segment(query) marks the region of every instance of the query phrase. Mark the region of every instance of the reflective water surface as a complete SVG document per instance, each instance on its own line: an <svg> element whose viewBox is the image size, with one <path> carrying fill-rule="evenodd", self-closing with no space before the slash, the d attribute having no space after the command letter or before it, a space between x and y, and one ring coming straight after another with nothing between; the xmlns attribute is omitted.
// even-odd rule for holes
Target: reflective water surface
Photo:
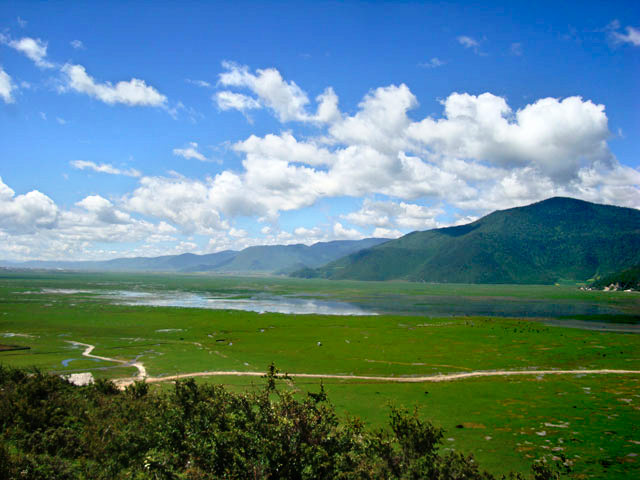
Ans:
<svg viewBox="0 0 640 480"><path fill-rule="evenodd" d="M387 295L356 298L351 302L305 297L259 293L244 295L176 290L123 290L94 290L44 289L37 293L86 294L93 298L107 299L119 305L241 310L262 313L345 315L370 315L387 314L416 315L428 317L473 316L524 318L541 321L547 325L630 333L640 333L640 316L623 313L609 305L590 302L536 300L524 298L435 295L411 297Z"/></svg>
<svg viewBox="0 0 640 480"><path fill-rule="evenodd" d="M321 300L309 298L298 298L283 296L267 296L260 295L248 298L234 298L216 297L198 293L178 291L148 292L126 291L109 292L106 297L114 300L116 304L193 308L240 310L262 313L268 312L290 314L357 315L377 315L376 312L365 310L355 305L344 302Z"/></svg>

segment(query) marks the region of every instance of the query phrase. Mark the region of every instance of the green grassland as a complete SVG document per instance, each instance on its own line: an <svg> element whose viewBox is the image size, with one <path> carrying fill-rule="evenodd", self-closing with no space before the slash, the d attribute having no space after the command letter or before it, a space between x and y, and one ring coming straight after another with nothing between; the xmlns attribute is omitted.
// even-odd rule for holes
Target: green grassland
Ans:
<svg viewBox="0 0 640 480"><path fill-rule="evenodd" d="M533 460L563 456L573 463L569 478L635 478L640 470L634 453L638 453L639 428L638 393L640 389L640 377L568 375L512 378L504 377L480 378L454 382L418 384L396 384L326 379L322 382L331 400L342 414L364 418L371 427L382 427L388 424L389 405L419 406L422 416L445 429L445 444L450 448L465 452L473 452L481 466L496 474L508 471L527 472ZM233 391L241 391L261 385L261 379L217 377L197 381L214 381ZM297 379L294 384L282 382L281 388L293 388L302 392L319 390L319 381ZM156 388L170 389L169 384L156 384Z"/></svg>
<svg viewBox="0 0 640 480"><path fill-rule="evenodd" d="M68 342L75 341L95 345L94 354L128 361L136 359L144 363L150 377L205 371L264 371L272 361L282 372L385 376L417 376L481 370L610 369L640 370L640 337L636 335L549 326L540 319L522 320L519 316L574 318L597 322L615 320L637 325L640 299L636 293L584 291L568 286L439 285L396 282L368 282L191 276L47 273L3 273L0 277L0 343L31 347L27 350L1 351L0 363L22 367L35 366L50 373L92 372L97 377L115 378L135 375L135 367L80 356L83 349ZM476 453L479 463L492 472L527 471L533 458L564 456L572 462L572 478L629 478L640 475L640 418L640 375L560 375L554 376L490 377L439 383L398 384L330 379L323 380L330 398L344 415L358 415L375 428L385 424L390 404L420 407L421 415L446 428L447 448ZM290 315L180 308L117 305L93 293L42 293L42 289L115 290L183 290L249 298L257 294L304 296L353 302L386 314L375 316ZM201 377L197 381L223 383L235 390L247 389L263 380L253 377ZM297 379L282 386L303 392L318 389L318 380ZM465 314L443 317L432 313L448 309ZM477 315L493 305L496 315ZM532 304L544 315L530 315ZM159 383L154 388L170 388Z"/></svg>

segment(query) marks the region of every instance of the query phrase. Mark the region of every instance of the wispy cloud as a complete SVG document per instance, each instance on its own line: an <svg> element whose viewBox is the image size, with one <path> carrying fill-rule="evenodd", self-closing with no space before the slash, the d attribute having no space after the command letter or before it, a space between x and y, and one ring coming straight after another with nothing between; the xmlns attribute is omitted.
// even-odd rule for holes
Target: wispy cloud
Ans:
<svg viewBox="0 0 640 480"><path fill-rule="evenodd" d="M625 43L630 44L636 47L640 47L640 30L630 26L627 26L625 30L626 30L626 34L621 33L617 31L612 31L612 37L616 43Z"/></svg>
<svg viewBox="0 0 640 480"><path fill-rule="evenodd" d="M474 38L466 35L456 37L459 44L468 49L472 49L475 54L482 56L486 56L486 53L480 51L480 42Z"/></svg>
<svg viewBox="0 0 640 480"><path fill-rule="evenodd" d="M210 88L212 87L211 83L208 82L203 80L185 79L186 82L203 88Z"/></svg>
<svg viewBox="0 0 640 480"><path fill-rule="evenodd" d="M15 86L12 81L11 76L4 71L0 65L0 96L5 103L14 103L15 100L12 94L12 91L15 90Z"/></svg>
<svg viewBox="0 0 640 480"><path fill-rule="evenodd" d="M418 66L425 68L437 68L443 66L446 62L443 61L436 57L432 57L429 61L419 63Z"/></svg>
<svg viewBox="0 0 640 480"><path fill-rule="evenodd" d="M477 48L479 45L477 41L471 37L467 36L458 36L457 38L458 42L466 48Z"/></svg>
<svg viewBox="0 0 640 480"><path fill-rule="evenodd" d="M115 167L110 164L98 164L91 161L77 160L75 161L71 161L70 165L77 169L83 170L87 169L92 170L99 173L103 173L115 175L121 175L133 177L140 177L142 173L133 168L125 170L119 169Z"/></svg>
<svg viewBox="0 0 640 480"><path fill-rule="evenodd" d="M85 47L82 41L76 39L76 40L71 41L70 44L74 49L79 50L85 49Z"/></svg>
<svg viewBox="0 0 640 480"><path fill-rule="evenodd" d="M523 50L522 43L516 42L511 44L510 48L510 52L511 54L516 56L520 56L523 54Z"/></svg>
<svg viewBox="0 0 640 480"><path fill-rule="evenodd" d="M188 146L184 148L177 148L173 149L173 155L180 156L186 159L196 159L203 162L208 160L203 154L198 151L198 144L195 142L189 142Z"/></svg>

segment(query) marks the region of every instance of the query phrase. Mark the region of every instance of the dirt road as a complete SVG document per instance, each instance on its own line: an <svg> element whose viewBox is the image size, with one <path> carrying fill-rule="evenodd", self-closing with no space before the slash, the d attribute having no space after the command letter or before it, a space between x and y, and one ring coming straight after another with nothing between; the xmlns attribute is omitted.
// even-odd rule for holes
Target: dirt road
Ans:
<svg viewBox="0 0 640 480"><path fill-rule="evenodd" d="M532 376L546 375L609 374L627 374L640 375L640 370L618 370L608 369L586 370L532 370L509 370L481 371L408 377L394 377L326 374L298 373L288 373L287 376L293 378L360 380L370 381L404 383L420 383L452 381L478 377L527 375ZM115 379L114 382L119 388L123 389L137 381L143 380L148 383L156 383L196 377L221 376L237 376L260 377L264 376L264 372L235 371L211 371L187 373L160 377L148 377L146 370L142 362L122 360L108 357L93 355L94 345L73 341L66 341L69 343L86 347L82 354L83 356L102 360L115 362L134 367L138 369L138 375L134 377Z"/></svg>
<svg viewBox="0 0 640 480"><path fill-rule="evenodd" d="M287 376L293 378L328 379L357 380L403 383L420 383L454 381L468 378L496 376L533 375L589 374L631 374L640 375L640 370L620 370L603 369L599 370L530 370L510 371L506 370L492 371L480 371L460 373L443 374L428 376L402 377L365 376L357 375L343 375L300 373L288 373ZM260 377L265 376L264 372L211 371L210 371L208 372L198 372L159 377L148 377L144 380L149 383L163 382L196 377L219 376L241 376ZM113 381L121 388L125 388L136 380L135 378L124 378Z"/></svg>

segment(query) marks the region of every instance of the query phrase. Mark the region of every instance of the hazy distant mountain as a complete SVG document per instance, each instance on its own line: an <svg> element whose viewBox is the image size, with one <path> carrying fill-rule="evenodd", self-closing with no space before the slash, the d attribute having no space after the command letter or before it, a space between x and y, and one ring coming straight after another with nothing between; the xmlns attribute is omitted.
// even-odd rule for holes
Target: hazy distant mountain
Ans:
<svg viewBox="0 0 640 480"><path fill-rule="evenodd" d="M24 268L57 269L95 271L145 271L190 272L206 271L232 273L287 273L305 267L316 267L362 249L377 245L388 239L371 238L357 241L343 241L323 242L308 246L302 244L249 247L241 251L228 250L212 254L198 255L189 253L156 257L119 258L106 261L40 261L15 262L0 262L0 266Z"/></svg>
<svg viewBox="0 0 640 480"><path fill-rule="evenodd" d="M373 238L356 241L341 241L321 242L308 246L304 244L248 247L240 252L229 262L215 269L222 272L265 272L288 273L306 267L317 267L365 248L369 248L387 241L389 239Z"/></svg>
<svg viewBox="0 0 640 480"><path fill-rule="evenodd" d="M335 279L388 280L403 279L415 281L473 283L513 283L548 284L563 280L581 281L640 264L640 211L635 209L601 205L569 198L556 197L527 206L494 212L468 225L412 233L378 246L360 251L315 270L306 269L296 272L298 276L316 276Z"/></svg>

